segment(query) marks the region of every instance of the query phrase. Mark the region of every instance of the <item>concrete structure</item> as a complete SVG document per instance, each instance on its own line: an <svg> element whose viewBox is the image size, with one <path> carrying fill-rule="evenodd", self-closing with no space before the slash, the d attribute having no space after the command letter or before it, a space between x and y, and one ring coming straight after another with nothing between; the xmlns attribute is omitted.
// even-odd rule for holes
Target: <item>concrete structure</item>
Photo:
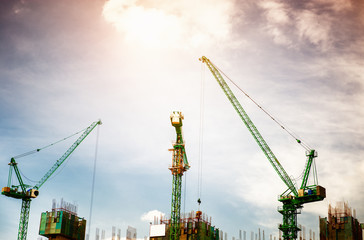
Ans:
<svg viewBox="0 0 364 240"><path fill-rule="evenodd" d="M126 240L136 240L137 236L137 232L136 228L134 228L130 226L128 226L126 234Z"/></svg>
<svg viewBox="0 0 364 240"><path fill-rule="evenodd" d="M186 214L180 214L183 216L180 221L180 232L181 230L180 240L222 240L222 232L217 228L211 225L211 217L209 221L207 216L200 211L193 212ZM170 219L164 219L161 217L161 221L155 220L153 225L150 225L150 240L169 240Z"/></svg>
<svg viewBox="0 0 364 240"><path fill-rule="evenodd" d="M76 212L72 212L77 210L76 206L63 201L62 198L61 205L56 209L55 199L53 202L52 212L43 212L41 215L39 234L46 237L50 240L85 240L86 219L78 217Z"/></svg>
<svg viewBox="0 0 364 240"><path fill-rule="evenodd" d="M337 203L335 208L333 208L329 205L328 213L328 217L323 218L319 217L320 223L320 240L338 240L336 239L345 240L363 240L362 226L356 218L355 209L353 212L355 214L352 214L352 209L347 205L349 204L341 202Z"/></svg>

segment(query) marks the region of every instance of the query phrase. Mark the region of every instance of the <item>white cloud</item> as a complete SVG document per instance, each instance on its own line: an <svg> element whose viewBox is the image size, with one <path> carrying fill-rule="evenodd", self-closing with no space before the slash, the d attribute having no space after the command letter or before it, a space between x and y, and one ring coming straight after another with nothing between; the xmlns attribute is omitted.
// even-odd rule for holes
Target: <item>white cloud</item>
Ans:
<svg viewBox="0 0 364 240"><path fill-rule="evenodd" d="M336 12L339 12L351 9L352 7L351 1L345 0L315 0L317 1L313 1L314 6L315 5L319 5L321 4L327 6L332 10Z"/></svg>
<svg viewBox="0 0 364 240"><path fill-rule="evenodd" d="M260 2L259 5L266 10L267 10L266 15L266 17L269 22L272 22L278 24L285 24L289 22L289 18L287 10L284 4L282 3L277 2L273 1L262 1L264 2Z"/></svg>
<svg viewBox="0 0 364 240"><path fill-rule="evenodd" d="M300 39L307 39L311 43L317 46L321 46L321 50L327 50L330 44L330 40L331 21L330 17L324 14L319 15L310 11L306 10L298 13L296 25Z"/></svg>
<svg viewBox="0 0 364 240"><path fill-rule="evenodd" d="M157 210L152 210L148 212L143 214L141 217L141 220L147 222L154 222L155 218L159 218L164 216L166 215L162 212Z"/></svg>
<svg viewBox="0 0 364 240"><path fill-rule="evenodd" d="M272 36L275 43L279 45L290 46L292 45L292 41L289 39L284 30L286 27L290 25L290 17L288 14L288 9L286 5L280 2L274 1L262 1L257 4L264 10L264 15L267 21L266 28L267 33Z"/></svg>
<svg viewBox="0 0 364 240"><path fill-rule="evenodd" d="M319 0L308 3L302 4L300 8L288 1L272 0L267 1L263 0L258 2L258 6L264 11L263 13L266 20L265 27L266 32L273 38L274 43L289 47L298 47L305 43L311 44L321 51L325 52L331 49L332 43L336 40L333 37L333 25L336 19L342 18L350 9L351 11L353 7L349 1Z"/></svg>

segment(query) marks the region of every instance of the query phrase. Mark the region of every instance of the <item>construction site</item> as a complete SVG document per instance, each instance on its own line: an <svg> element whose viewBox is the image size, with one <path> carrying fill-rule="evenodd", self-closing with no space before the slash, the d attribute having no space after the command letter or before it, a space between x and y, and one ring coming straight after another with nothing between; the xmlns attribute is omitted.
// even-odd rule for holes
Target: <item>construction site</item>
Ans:
<svg viewBox="0 0 364 240"><path fill-rule="evenodd" d="M364 0L116 0L2 0L0 12L0 240L364 240Z"/></svg>
<svg viewBox="0 0 364 240"><path fill-rule="evenodd" d="M213 224L212 218L200 209L201 201L198 197L198 210L185 213L181 213L183 176L191 167L187 157L187 151L182 129L184 121L184 114L179 111L173 111L170 116L170 122L176 133L176 140L172 143L173 148L168 150L172 153L172 160L169 167L172 177L172 182L170 208L170 215L160 216L155 216L154 221L150 222L149 235L143 238L153 240L273 240L291 240L295 239L304 240L363 240L363 225L356 217L356 213L345 203L338 204L334 209L329 204L328 217L319 218L319 233L306 228L299 223L298 218L305 204L323 201L326 197L326 188L319 185L315 160L318 155L316 150L311 148L302 139L297 137L259 105L251 97L241 90L244 95L293 138L297 144L304 148L306 160L299 185L293 180L280 163L234 94L225 80L226 76L207 58L203 55L199 60L206 65L242 121L242 127L247 128L249 132L269 163L286 186L286 190L279 194L278 202L282 205L277 208L282 220L279 224L275 234L266 232L263 228L258 228L254 231L250 231L237 229L238 237L228 237L227 233ZM79 132L81 135L38 182L32 186L24 183L18 167L17 159L39 152L55 143L46 146L11 158L8 183L2 190L2 195L22 201L19 225L18 240L27 240L28 223L31 201L38 197L40 188L56 171L70 155L97 126L101 125L101 120L94 122L83 131ZM51 240L102 240L109 239L103 229L96 228L95 238L88 234L86 217L77 216L77 207L62 200L60 204L53 203L52 210L41 213L39 228L39 235ZM137 240L137 229L129 226L126 232L126 240ZM111 240L118 240L122 238L120 229L112 226ZM12 175L14 171L17 179L17 184L12 183Z"/></svg>

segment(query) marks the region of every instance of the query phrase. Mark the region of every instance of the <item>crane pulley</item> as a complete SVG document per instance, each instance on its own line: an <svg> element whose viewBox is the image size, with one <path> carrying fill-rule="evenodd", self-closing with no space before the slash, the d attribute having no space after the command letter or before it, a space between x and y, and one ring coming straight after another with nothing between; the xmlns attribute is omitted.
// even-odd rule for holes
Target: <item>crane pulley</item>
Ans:
<svg viewBox="0 0 364 240"><path fill-rule="evenodd" d="M39 189L49 178L62 164L80 144L92 131L97 125L102 125L101 120L92 123L81 135L68 149L54 164L42 178L33 186L24 183L17 165L19 164L15 160L15 159L29 155L38 152L46 147L28 152L11 158L9 165L10 166L9 171L8 183L7 186L2 188L1 194L5 195L5 196L17 199L22 199L22 204L19 227L18 234L18 240L26 240L30 207L31 200L39 195ZM12 185L12 175L13 171L15 172L19 185ZM53 144L46 146L47 147L53 145Z"/></svg>
<svg viewBox="0 0 364 240"><path fill-rule="evenodd" d="M283 203L283 207L278 210L283 216L283 223L278 227L283 233L284 240L297 239L297 231L301 230L297 226L297 214L301 212L297 211L302 208L305 203L320 201L326 197L326 193L325 188L317 184L317 173L314 167L313 174L316 182L313 185L307 186L308 178L311 172L313 160L317 157L317 152L312 149L308 149L306 153L307 158L306 165L304 170L302 184L298 190L295 185L268 145L258 130L229 87L218 69L209 59L204 56L202 56L199 60L206 64L229 100L251 134L271 164L283 182L285 183L288 188L285 192L281 194L279 200ZM300 140L296 139L298 143L302 143Z"/></svg>

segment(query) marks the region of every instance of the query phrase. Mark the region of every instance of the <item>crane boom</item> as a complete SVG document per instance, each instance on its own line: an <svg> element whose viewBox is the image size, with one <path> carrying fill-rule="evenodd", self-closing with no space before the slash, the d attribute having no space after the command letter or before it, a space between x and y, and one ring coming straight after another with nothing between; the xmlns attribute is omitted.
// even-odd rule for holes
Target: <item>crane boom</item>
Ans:
<svg viewBox="0 0 364 240"><path fill-rule="evenodd" d="M49 178L58 168L72 153L78 146L90 133L97 125L101 124L101 122L100 120L92 123L82 134L71 146L62 156L63 157L59 158L49 171L44 175L41 179L34 187L35 189L39 189Z"/></svg>
<svg viewBox="0 0 364 240"><path fill-rule="evenodd" d="M212 62L204 56L199 59L199 60L206 64L213 75L244 123L265 155L284 183L287 185L288 189L280 195L279 201L284 205L278 209L278 212L282 214L283 218L283 223L279 225L279 229L283 232L283 239L286 240L297 239L297 232L301 230L297 227L297 216L300 212L299 210L303 208L303 204L323 200L326 196L326 189L318 185L317 180L316 170L314 167L314 175L315 181L314 185L307 186L308 178L310 174L314 158L317 157L317 151L309 149L306 154L308 158L306 164L303 174L303 180L300 189L297 190L294 184L265 141L231 90L221 75L220 72ZM299 142L300 144L300 140L296 139Z"/></svg>
<svg viewBox="0 0 364 240"><path fill-rule="evenodd" d="M210 70L227 97L248 129L263 152L266 156L273 167L279 176L289 189L295 196L298 196L298 193L291 179L282 166L274 154L253 123L229 87L217 69L211 62L211 61L204 56L200 60L207 65Z"/></svg>

